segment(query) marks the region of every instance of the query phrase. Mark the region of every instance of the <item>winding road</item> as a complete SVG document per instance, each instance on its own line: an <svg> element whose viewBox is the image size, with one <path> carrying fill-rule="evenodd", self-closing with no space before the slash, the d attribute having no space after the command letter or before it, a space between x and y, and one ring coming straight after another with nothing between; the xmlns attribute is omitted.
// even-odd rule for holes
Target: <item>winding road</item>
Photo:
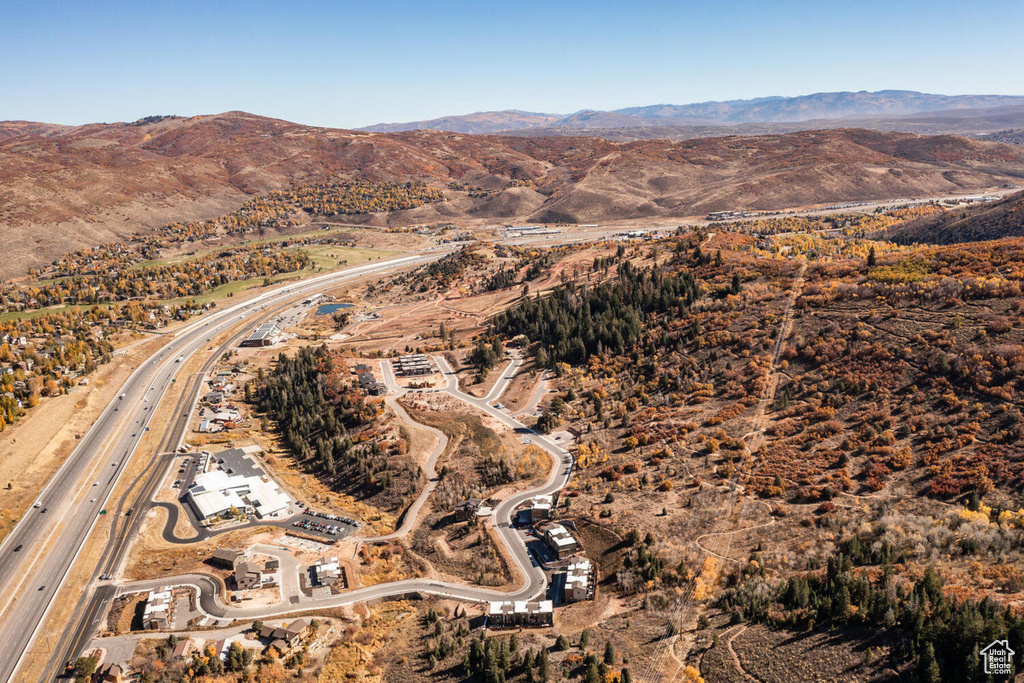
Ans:
<svg viewBox="0 0 1024 683"><path fill-rule="evenodd" d="M283 596L282 601L273 606L243 607L225 604L221 598L221 585L213 577L202 574L191 574L159 579L126 583L118 587L118 593L132 593L170 586L191 586L199 593L198 608L206 614L219 619L246 619L267 618L309 610L317 610L400 596L435 596L479 603L495 600L528 600L540 597L547 591L547 575L528 550L524 535L512 526L512 514L516 508L536 495L555 493L567 484L573 472L574 460L570 453L488 403L488 397L477 398L460 391L455 373L442 357L434 356L434 361L447 379L444 391L500 421L551 455L552 467L545 482L536 488L514 495L498 505L494 513L494 524L523 580L521 585L509 592L467 585L424 579L411 579L355 589L327 597L311 597L299 592ZM437 483L433 466L447 444L447 437L438 432L442 439L432 452L424 468L429 478L425 488L405 513L402 524L393 534L363 539L363 542L382 541L408 533ZM388 362L383 361L381 367L386 383L395 393L389 397L389 404L403 419L413 421L394 399L406 391L398 386Z"/></svg>
<svg viewBox="0 0 1024 683"><path fill-rule="evenodd" d="M153 414L188 359L205 348L211 338L260 316L269 307L353 279L441 259L445 252L435 252L376 262L322 275L272 289L226 308L213 311L167 335L171 339L133 372L120 389L118 398L110 403L44 489L34 507L30 507L0 547L0 681L19 680L17 674L65 580L149 427Z"/></svg>

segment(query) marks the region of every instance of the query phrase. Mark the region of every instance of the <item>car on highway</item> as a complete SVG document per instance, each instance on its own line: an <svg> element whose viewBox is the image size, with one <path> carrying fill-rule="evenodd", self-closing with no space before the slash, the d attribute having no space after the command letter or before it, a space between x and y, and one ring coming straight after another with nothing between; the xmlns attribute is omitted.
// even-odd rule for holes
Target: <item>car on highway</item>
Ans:
<svg viewBox="0 0 1024 683"><path fill-rule="evenodd" d="M19 544L13 548L13 552L17 552L21 550L23 548L23 544Z"/></svg>
<svg viewBox="0 0 1024 683"><path fill-rule="evenodd" d="M111 464L112 467L117 467L118 463L116 461Z"/></svg>
<svg viewBox="0 0 1024 683"><path fill-rule="evenodd" d="M33 506L34 508L38 508L42 505L41 501L37 501Z"/></svg>
<svg viewBox="0 0 1024 683"><path fill-rule="evenodd" d="M95 481L93 485L94 487L99 485L99 482L97 481L96 483Z"/></svg>
<svg viewBox="0 0 1024 683"><path fill-rule="evenodd" d="M43 591L44 590L46 586L44 585L43 585L38 588L39 591Z"/></svg>

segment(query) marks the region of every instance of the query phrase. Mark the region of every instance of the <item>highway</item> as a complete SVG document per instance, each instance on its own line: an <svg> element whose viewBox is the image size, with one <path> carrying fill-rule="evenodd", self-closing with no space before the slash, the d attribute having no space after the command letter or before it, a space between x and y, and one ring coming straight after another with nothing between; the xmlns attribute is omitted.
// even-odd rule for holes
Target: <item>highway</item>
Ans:
<svg viewBox="0 0 1024 683"><path fill-rule="evenodd" d="M537 495L555 493L567 484L573 472L574 462L570 453L488 403L487 398L476 398L459 390L456 374L442 357L434 356L434 361L447 379L444 391L499 420L552 456L552 467L546 480L542 485L511 497L499 504L494 512L494 524L522 578L521 585L509 592L486 588L425 579L410 579L351 590L335 596L314 598L297 591L284 595L278 605L251 607L227 605L220 599L221 587L213 577L202 574L193 574L127 583L118 587L119 594L152 590L166 586L191 586L199 593L198 606L202 612L217 619L264 619L306 610L331 608L396 596L436 596L477 603L498 600L527 600L541 598L547 591L547 576L528 550L523 533L512 526L512 514L517 507ZM403 528L417 517L416 512L425 501L432 487L428 486L406 514ZM382 363L386 383L394 390L404 392L397 384L388 364ZM428 463L431 469L443 447L432 452ZM387 537L363 539L369 542Z"/></svg>
<svg viewBox="0 0 1024 683"><path fill-rule="evenodd" d="M21 665L67 575L149 427L153 413L187 359L207 346L214 336L258 316L268 307L352 279L440 259L445 251L382 261L323 275L273 289L224 309L212 311L172 334L170 341L137 368L120 389L119 397L109 404L39 496L37 506L29 509L0 547L0 681L12 681Z"/></svg>

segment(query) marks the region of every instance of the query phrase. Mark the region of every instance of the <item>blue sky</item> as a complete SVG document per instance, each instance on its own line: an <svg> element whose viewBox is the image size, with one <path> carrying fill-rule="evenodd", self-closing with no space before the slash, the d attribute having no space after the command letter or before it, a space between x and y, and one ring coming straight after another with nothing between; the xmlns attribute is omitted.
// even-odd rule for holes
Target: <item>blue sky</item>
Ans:
<svg viewBox="0 0 1024 683"><path fill-rule="evenodd" d="M238 109L309 124L349 127L506 108L565 113L581 110L845 90L910 89L947 94L987 93L1024 95L1024 81L1016 66L1024 61L1024 2L979 3L906 1L728 2L445 2L279 2L241 1L169 2L66 2L1 0L0 11L0 117L72 124L135 119L150 114L200 114Z"/></svg>

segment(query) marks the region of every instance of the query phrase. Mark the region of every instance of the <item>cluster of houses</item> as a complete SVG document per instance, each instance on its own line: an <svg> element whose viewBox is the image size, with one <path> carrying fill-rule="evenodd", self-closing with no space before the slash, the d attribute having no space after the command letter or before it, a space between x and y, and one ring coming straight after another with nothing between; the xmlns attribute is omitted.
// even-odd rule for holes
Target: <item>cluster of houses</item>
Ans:
<svg viewBox="0 0 1024 683"><path fill-rule="evenodd" d="M208 406L201 409L201 414L204 418L200 423L197 431L201 433L215 433L228 429L234 429L241 420L241 413L230 401L235 388L235 384L229 381L231 370L228 375L224 376L219 375L209 381L210 391L202 398L202 402ZM207 414L208 409L213 412Z"/></svg>
<svg viewBox="0 0 1024 683"><path fill-rule="evenodd" d="M566 604L594 598L597 578L595 563L582 555L579 542L569 527L571 523L551 521L555 504L552 495L539 495L530 500L521 514L531 523L563 573L562 602ZM529 627L544 627L552 625L553 613L553 600L535 601L498 601L489 603L487 609L487 627L492 628ZM465 509L464 515L481 506L479 501L472 499L460 504L456 510L456 518L459 519L460 511Z"/></svg>

